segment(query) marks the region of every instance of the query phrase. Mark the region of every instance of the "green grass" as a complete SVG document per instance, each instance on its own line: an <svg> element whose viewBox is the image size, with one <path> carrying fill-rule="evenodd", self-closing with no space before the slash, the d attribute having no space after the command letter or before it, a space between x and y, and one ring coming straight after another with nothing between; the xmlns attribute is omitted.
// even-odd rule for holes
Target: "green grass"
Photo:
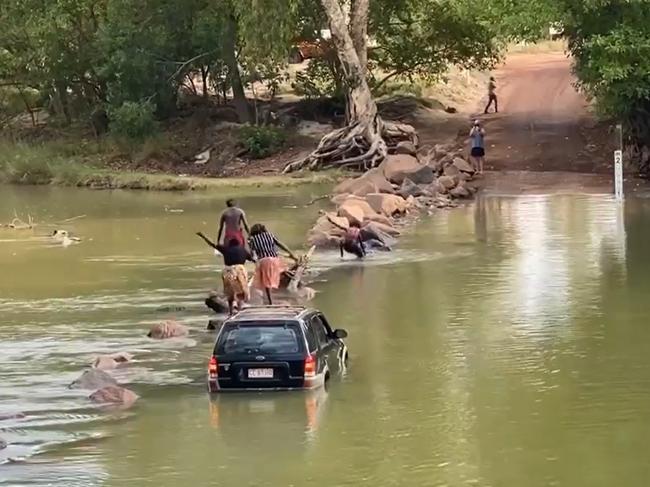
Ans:
<svg viewBox="0 0 650 487"><path fill-rule="evenodd" d="M82 159L80 155L60 155L60 147L48 144L32 145L0 141L0 182L11 184L38 185L54 185L84 187L96 189L127 189L169 191L207 190L225 188L280 187L288 187L311 183L333 183L342 177L340 172L302 173L287 175L235 178L182 177L171 175L109 170L90 164Z"/></svg>

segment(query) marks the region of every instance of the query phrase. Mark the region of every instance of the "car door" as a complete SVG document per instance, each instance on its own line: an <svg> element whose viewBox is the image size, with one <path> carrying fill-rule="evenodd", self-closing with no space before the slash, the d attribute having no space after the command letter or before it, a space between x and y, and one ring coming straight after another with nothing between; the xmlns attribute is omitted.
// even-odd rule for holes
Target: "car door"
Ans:
<svg viewBox="0 0 650 487"><path fill-rule="evenodd" d="M323 370L325 367L325 363L330 373L338 373L339 367L337 355L339 350L338 341L334 337L333 333L326 320L322 314L317 314L312 317L311 322L319 343L320 351L320 355L324 363Z"/></svg>

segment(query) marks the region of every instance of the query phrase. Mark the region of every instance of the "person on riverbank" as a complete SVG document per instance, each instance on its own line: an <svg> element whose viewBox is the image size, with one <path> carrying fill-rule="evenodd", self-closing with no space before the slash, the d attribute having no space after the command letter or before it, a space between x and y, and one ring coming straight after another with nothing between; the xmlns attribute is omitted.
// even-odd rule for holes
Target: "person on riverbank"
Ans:
<svg viewBox="0 0 650 487"><path fill-rule="evenodd" d="M231 317L234 313L234 304L237 303L237 309L241 310L245 302L249 301L248 274L244 264L248 261L253 261L253 257L243 244L236 238L231 238L226 245L216 244L208 239L201 231L196 234L203 239L208 245L217 251L222 254L225 266L222 271L222 279L224 291L228 302L229 314Z"/></svg>
<svg viewBox="0 0 650 487"><path fill-rule="evenodd" d="M490 77L488 84L488 103L485 109L484 114L488 114L489 109L493 102L495 107L495 113L498 113L498 99L496 93L496 82L494 77Z"/></svg>
<svg viewBox="0 0 650 487"><path fill-rule="evenodd" d="M252 226L250 233L249 246L256 260L256 269L253 283L256 288L264 291L269 305L273 305L271 291L280 287L281 275L286 268L279 255L278 248L288 253L289 257L295 261L298 260L288 247L281 242L262 224L257 223Z"/></svg>
<svg viewBox="0 0 650 487"><path fill-rule="evenodd" d="M484 169L485 151L485 132L479 120L475 120L469 134L471 147L470 152L470 158L474 167L479 174L482 174Z"/></svg>
<svg viewBox="0 0 650 487"><path fill-rule="evenodd" d="M221 237L225 230L223 242L224 244L233 239L237 239L241 246L245 246L246 242L244 235L244 229L248 235L250 233L245 213L242 209L238 207L237 202L233 199L228 199L226 202L227 209L223 211L221 215L217 240L217 244L221 243Z"/></svg>

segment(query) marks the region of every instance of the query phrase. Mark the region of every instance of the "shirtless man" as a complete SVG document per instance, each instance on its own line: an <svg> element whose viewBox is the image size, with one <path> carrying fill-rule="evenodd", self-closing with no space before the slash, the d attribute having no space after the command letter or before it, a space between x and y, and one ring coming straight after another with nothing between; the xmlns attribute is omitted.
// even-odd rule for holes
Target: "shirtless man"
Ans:
<svg viewBox="0 0 650 487"><path fill-rule="evenodd" d="M249 229L244 211L237 206L237 202L233 199L229 199L225 202L227 207L221 215L217 240L217 243L221 243L221 238L225 228L224 241L223 239L224 244L234 239L238 240L241 246L245 246L246 240L244 237L243 230L245 230L248 235Z"/></svg>

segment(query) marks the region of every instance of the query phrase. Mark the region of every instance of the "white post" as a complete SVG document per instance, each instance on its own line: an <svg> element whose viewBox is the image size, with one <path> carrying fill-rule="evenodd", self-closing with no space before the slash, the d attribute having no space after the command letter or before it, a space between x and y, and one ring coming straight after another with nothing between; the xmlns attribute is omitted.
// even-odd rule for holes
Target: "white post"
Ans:
<svg viewBox="0 0 650 487"><path fill-rule="evenodd" d="M614 153L614 184L615 194L616 200L621 201L623 200L623 155L622 150L616 150Z"/></svg>

